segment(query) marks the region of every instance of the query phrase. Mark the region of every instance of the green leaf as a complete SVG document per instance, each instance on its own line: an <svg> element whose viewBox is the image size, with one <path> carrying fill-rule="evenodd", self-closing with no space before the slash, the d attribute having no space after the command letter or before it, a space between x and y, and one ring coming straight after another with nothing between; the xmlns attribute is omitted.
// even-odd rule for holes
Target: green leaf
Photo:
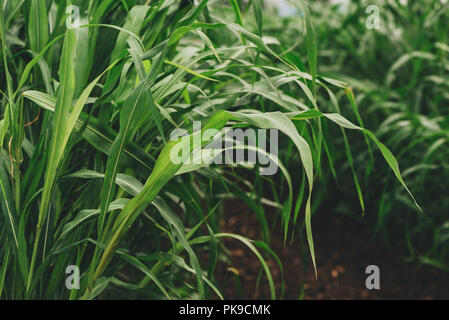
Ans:
<svg viewBox="0 0 449 320"><path fill-rule="evenodd" d="M41 231L47 215L49 206L52 188L56 180L56 173L65 148L65 143L68 138L69 132L67 132L67 127L68 123L66 115L70 110L75 88L74 59L76 47L76 39L73 30L67 30L65 37L60 66L60 74L61 84L57 99L53 118L52 135L48 157L48 163L45 173L44 184L39 211L39 215L36 229L36 233L30 269L27 284L27 291L29 290L33 279L33 274Z"/></svg>

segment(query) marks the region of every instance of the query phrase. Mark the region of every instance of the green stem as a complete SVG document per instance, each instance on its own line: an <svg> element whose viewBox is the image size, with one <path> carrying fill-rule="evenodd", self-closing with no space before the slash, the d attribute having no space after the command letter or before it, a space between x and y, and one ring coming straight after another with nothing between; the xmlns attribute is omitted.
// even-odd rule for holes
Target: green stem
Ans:
<svg viewBox="0 0 449 320"><path fill-rule="evenodd" d="M20 192L20 184L21 186L20 179L20 175L19 166L17 163L17 167L14 168L14 173L15 191L15 201L16 211L20 216L20 203L21 199Z"/></svg>

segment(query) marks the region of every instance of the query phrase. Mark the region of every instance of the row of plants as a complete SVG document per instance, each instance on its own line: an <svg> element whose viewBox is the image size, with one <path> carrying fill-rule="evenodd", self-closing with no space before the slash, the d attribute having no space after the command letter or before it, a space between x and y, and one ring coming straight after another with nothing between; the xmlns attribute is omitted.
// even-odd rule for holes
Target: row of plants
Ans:
<svg viewBox="0 0 449 320"><path fill-rule="evenodd" d="M321 3L293 2L298 14L280 19L265 1L220 1L54 0L5 0L0 7L0 107L0 195L1 199L0 260L0 297L8 299L58 299L141 298L149 299L224 298L215 278L216 265L230 260L222 239L242 242L259 259L264 281L268 281L272 299L282 297L277 291L266 259L273 256L282 269L282 263L270 248L269 214L274 214L282 224L284 242L296 232L307 244L311 268L316 268L312 230L312 216L330 193L335 178L345 181L344 195L359 205L358 211L377 212L380 231L399 224L407 212L408 227L429 228L429 211L437 198L431 195L444 185L428 186L426 172L434 166L447 175L441 139L447 138L447 118L436 112L448 101L443 82L435 86L420 81L424 71L430 84L443 80L447 67L444 42L447 32L443 11L428 9L437 16L426 23L440 38L428 40L427 45L439 44L430 60L422 52L401 58L411 48L392 38L391 33L366 33L359 6L337 20L338 10ZM208 129L253 128L279 129L279 155L271 159L281 168L275 176L260 175L259 166L176 164L169 158L173 149L185 146L194 153L189 141ZM244 202L260 222L262 239L252 239L219 231L225 199ZM367 62L368 52L378 61L370 46L357 45L360 38L386 48L383 55L390 66L385 83L381 74L367 80L374 67ZM66 289L66 268L71 264L79 267L81 279L79 288ZM447 253L439 238L425 261L436 260ZM189 129L189 137L169 140L174 129ZM421 17L412 23L423 39L417 45L426 40L429 32L420 30ZM426 103L414 105L419 110L408 111L414 94ZM424 215L414 213L420 209L407 185L423 204ZM404 68L413 57L421 61L411 71ZM192 131L193 121L202 121L202 131ZM398 156L402 167L407 169L402 176L394 154ZM408 238L424 234L409 229ZM415 81L408 83L408 71L413 73ZM445 232L437 225L437 232L439 237ZM420 162L424 149L430 153ZM427 132L424 140L419 130Z"/></svg>
<svg viewBox="0 0 449 320"><path fill-rule="evenodd" d="M399 161L404 178L423 210L419 215L416 206L396 183L382 165L369 165L370 154L362 151L356 159L356 166L360 168L359 175L370 212L363 218L386 247L403 248L398 252L406 261L423 263L444 270L449 270L449 203L446 195L449 188L448 154L449 130L448 106L449 36L449 3L442 1L410 1L378 1L380 29L367 30L364 24L369 15L365 10L370 3L366 1L352 2L344 8L340 6L326 6L327 10L315 4L312 9L319 48L320 72L347 82L355 89L359 110L365 126L387 145ZM355 149L362 150L363 144L358 140L350 140ZM356 208L350 205L339 208L343 212L356 212ZM348 184L339 189L350 197L351 190Z"/></svg>

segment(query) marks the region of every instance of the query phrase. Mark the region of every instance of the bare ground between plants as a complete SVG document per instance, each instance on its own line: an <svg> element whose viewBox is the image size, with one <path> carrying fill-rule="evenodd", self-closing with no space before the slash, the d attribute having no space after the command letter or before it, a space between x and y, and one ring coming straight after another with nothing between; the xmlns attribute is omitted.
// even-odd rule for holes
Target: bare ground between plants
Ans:
<svg viewBox="0 0 449 320"><path fill-rule="evenodd" d="M284 299L299 299L302 283L306 282L304 299L449 299L449 273L416 263L407 263L393 248L391 251L380 245L372 238L369 232L361 223L340 215L327 213L316 215L313 219L313 226L318 274L316 280L312 267L303 273L299 241L283 245L283 234L278 230L272 233L271 247L278 255L284 267L285 285ZM260 265L256 257L248 248L234 240L225 240L225 246L230 250L232 265L228 266L223 263L218 264L216 275L225 299L269 299L271 294L264 274L259 282L259 287L256 291L256 286ZM225 212L222 222L222 232L238 233L253 239L260 239L260 226L254 214L243 205L235 202L228 202L225 206ZM379 266L381 290L366 290L365 285L365 267L372 264ZM278 297L281 291L281 273L274 259L269 259L268 263L271 269ZM239 282L233 281L232 273L227 268L235 268L239 274Z"/></svg>

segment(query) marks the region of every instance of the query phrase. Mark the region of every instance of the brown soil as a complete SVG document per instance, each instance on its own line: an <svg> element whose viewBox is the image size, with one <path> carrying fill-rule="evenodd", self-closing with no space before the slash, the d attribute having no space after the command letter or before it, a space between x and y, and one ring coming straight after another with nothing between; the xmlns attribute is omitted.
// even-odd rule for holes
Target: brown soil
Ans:
<svg viewBox="0 0 449 320"><path fill-rule="evenodd" d="M304 299L449 299L449 273L416 263L408 263L401 257L400 250L388 250L380 245L373 239L365 226L359 222L345 216L319 213L312 220L318 276L316 280L312 266L303 273L301 248L298 238L284 247L282 231L272 232L271 247L278 255L284 267L285 287L284 299L299 299L303 283L305 283ZM257 280L261 269L257 258L246 246L235 240L227 239L224 243L231 256L231 264L218 263L216 275L225 299L270 299L270 293L265 274L261 277L257 289ZM222 231L240 234L256 240L260 239L260 227L255 215L242 205L233 202L226 204L222 225ZM365 281L369 275L365 274L366 267L373 264L380 268L380 290L366 290ZM281 292L281 273L274 259L267 259L276 285L276 293L278 299ZM239 277L233 276L237 270ZM310 260L310 255L305 256Z"/></svg>

